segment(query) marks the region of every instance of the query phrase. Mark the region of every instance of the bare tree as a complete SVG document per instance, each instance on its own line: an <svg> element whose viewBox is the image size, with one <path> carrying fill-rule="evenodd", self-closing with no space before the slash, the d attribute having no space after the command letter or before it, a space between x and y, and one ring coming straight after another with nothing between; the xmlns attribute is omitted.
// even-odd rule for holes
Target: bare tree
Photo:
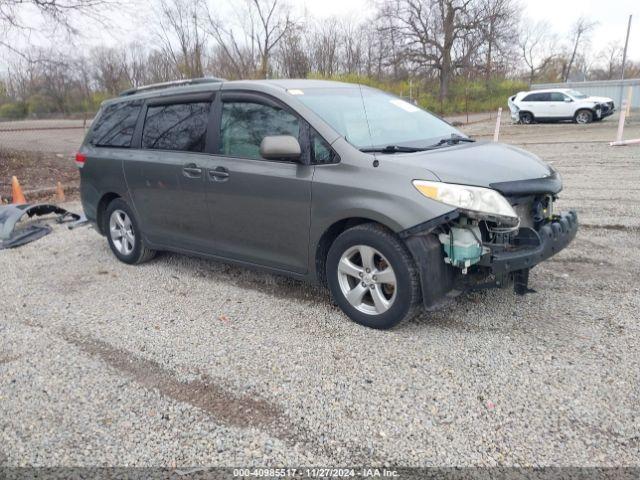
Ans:
<svg viewBox="0 0 640 480"><path fill-rule="evenodd" d="M113 48L99 47L92 50L90 55L94 79L99 89L106 92L111 95L116 95L121 91L130 86L126 73L126 66L123 57L123 51Z"/></svg>
<svg viewBox="0 0 640 480"><path fill-rule="evenodd" d="M528 69L529 74L528 77L529 83L533 83L535 76L548 67L556 56L557 42L557 38L551 32L551 27L547 22L543 21L532 23L525 21L521 26L518 44L522 54L522 58Z"/></svg>
<svg viewBox="0 0 640 480"><path fill-rule="evenodd" d="M570 73L576 57L578 50L588 33L592 31L598 23L590 21L584 17L580 17L574 24L572 28L572 40L573 48L571 56L564 72L563 79L564 82L568 81Z"/></svg>
<svg viewBox="0 0 640 480"><path fill-rule="evenodd" d="M24 15L29 9L36 9L45 19L74 33L77 33L77 29L74 24L73 17L78 14L91 17L95 19L103 20L102 12L106 6L114 5L114 2L110 0L0 0L0 25L4 28L11 28L26 29L30 28L28 23L25 22Z"/></svg>
<svg viewBox="0 0 640 480"><path fill-rule="evenodd" d="M333 18L328 18L318 23L316 27L310 30L308 37L309 47L313 70L323 76L330 77L338 73L339 65L339 53L342 39L338 24L337 19Z"/></svg>
<svg viewBox="0 0 640 480"><path fill-rule="evenodd" d="M177 76L184 78L203 77L203 54L205 46L205 37L201 26L204 7L202 0L160 0L159 7L158 29L157 34L162 44L163 49L167 56L173 62Z"/></svg>
<svg viewBox="0 0 640 480"><path fill-rule="evenodd" d="M276 61L278 65L279 73L286 78L306 78L311 69L311 62L306 47L302 29L296 28L287 33L281 42L276 55Z"/></svg>
<svg viewBox="0 0 640 480"><path fill-rule="evenodd" d="M255 56L255 46L253 42L251 22L246 22L246 10L240 13L240 18L236 18L235 22L219 18L207 5L207 31L212 37L215 43L212 60L217 71L224 72L222 76L232 79L237 78L249 78L254 76L256 67Z"/></svg>
<svg viewBox="0 0 640 480"><path fill-rule="evenodd" d="M286 34L294 27L294 23L291 18L291 12L289 7L278 0L250 0L251 9L257 19L254 23L257 28L252 29L254 40L258 48L260 63L258 74L260 78L267 78L269 71L269 60L274 49Z"/></svg>
<svg viewBox="0 0 640 480"><path fill-rule="evenodd" d="M469 0L388 0L383 6L381 14L393 20L391 28L397 31L402 39L405 56L419 68L436 69L438 73L440 86L439 96L441 101L448 97L449 84L456 69L468 62L468 56L473 54L475 48L468 48L474 38L478 38L478 27L481 21L477 1ZM460 48L463 42L467 42L467 48Z"/></svg>
<svg viewBox="0 0 640 480"><path fill-rule="evenodd" d="M515 4L513 0L481 0L480 7L482 22L478 25L483 36L482 49L484 52L484 65L485 75L488 79L492 74L494 70L497 57L504 68L504 63L510 58L518 37L518 31L520 16L519 6Z"/></svg>
<svg viewBox="0 0 640 480"><path fill-rule="evenodd" d="M290 7L279 0L245 0L245 8L236 9L237 18L233 21L218 18L209 8L208 13L208 30L211 34L218 47L216 54L224 56L235 72L234 77L242 77L255 76L266 79L269 74L271 58L282 39L295 28L295 23L292 19Z"/></svg>
<svg viewBox="0 0 640 480"><path fill-rule="evenodd" d="M116 4L116 0L0 0L0 46L26 59L29 55L13 41L9 41L9 34L19 32L28 32L34 30L32 16L27 22L26 17L36 10L43 21L39 27L51 30L62 28L68 35L74 35L78 33L76 22L79 17L90 18L103 24L105 23L104 9Z"/></svg>
<svg viewBox="0 0 640 480"><path fill-rule="evenodd" d="M342 46L341 61L341 65L346 74L362 74L363 56L365 48L363 40L363 25L358 25L348 19L340 22L340 28L343 39Z"/></svg>
<svg viewBox="0 0 640 480"><path fill-rule="evenodd" d="M612 79L619 76L619 73L621 69L623 49L617 42L611 42L599 53L598 58L602 61L603 65L604 79Z"/></svg>
<svg viewBox="0 0 640 480"><path fill-rule="evenodd" d="M167 56L165 52L157 50L153 50L147 55L146 64L144 67L146 74L146 83L156 83L169 81L175 79L174 67L173 60Z"/></svg>
<svg viewBox="0 0 640 480"><path fill-rule="evenodd" d="M141 86L149 82L148 66L149 62L149 55L147 50L139 40L131 43L124 49L123 56L123 61L125 69L125 74L129 85L133 87Z"/></svg>

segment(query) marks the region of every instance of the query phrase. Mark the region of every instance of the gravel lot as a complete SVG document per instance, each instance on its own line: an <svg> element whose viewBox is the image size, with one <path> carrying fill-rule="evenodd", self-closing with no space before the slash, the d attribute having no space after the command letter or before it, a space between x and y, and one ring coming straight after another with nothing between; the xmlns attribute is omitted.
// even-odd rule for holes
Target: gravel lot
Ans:
<svg viewBox="0 0 640 480"><path fill-rule="evenodd" d="M57 225L53 234L22 248L0 252L0 464L48 466L189 466L387 464L396 466L595 465L639 466L640 442L640 334L637 319L640 306L640 147L607 147L615 134L615 120L589 125L503 125L502 141L520 144L554 164L566 182L560 206L578 210L582 227L571 247L532 271L531 286L537 293L518 298L510 291L489 291L462 295L447 309L424 315L389 332L372 331L348 321L323 290L290 280L214 262L168 254L137 268L116 262L103 238L87 227L71 231ZM492 123L468 125L466 131L481 138L493 133ZM625 136L640 137L640 123L635 119Z"/></svg>

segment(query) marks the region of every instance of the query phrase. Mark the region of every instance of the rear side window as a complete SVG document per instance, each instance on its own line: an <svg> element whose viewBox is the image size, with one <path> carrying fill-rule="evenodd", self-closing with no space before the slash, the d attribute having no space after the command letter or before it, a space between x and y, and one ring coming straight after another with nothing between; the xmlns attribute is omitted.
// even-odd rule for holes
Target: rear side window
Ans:
<svg viewBox="0 0 640 480"><path fill-rule="evenodd" d="M535 93L527 96L522 100L524 101L531 102L535 102L550 101L550 95L547 93Z"/></svg>
<svg viewBox="0 0 640 480"><path fill-rule="evenodd" d="M205 142L211 102L196 102L191 103L149 106L147 110L142 136L142 148L194 152L203 152L205 148Z"/></svg>
<svg viewBox="0 0 640 480"><path fill-rule="evenodd" d="M98 117L89 134L87 140L88 143L95 146L114 147L130 147L131 142L137 121L142 105L142 101L134 101L132 102L121 102L110 105L104 108Z"/></svg>
<svg viewBox="0 0 640 480"><path fill-rule="evenodd" d="M231 101L223 103L221 126L221 154L230 156L253 159L261 159L259 150L263 138L272 135L291 135L299 140L300 128L300 122L296 116L280 108L259 103L249 102L238 102Z"/></svg>

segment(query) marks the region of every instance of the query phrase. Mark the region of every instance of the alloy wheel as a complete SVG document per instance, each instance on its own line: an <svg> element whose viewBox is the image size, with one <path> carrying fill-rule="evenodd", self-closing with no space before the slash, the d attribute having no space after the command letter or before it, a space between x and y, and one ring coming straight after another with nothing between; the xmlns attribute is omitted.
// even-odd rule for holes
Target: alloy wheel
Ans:
<svg viewBox="0 0 640 480"><path fill-rule="evenodd" d="M383 254L373 247L365 245L356 245L346 250L342 255L338 264L338 280L341 291L349 303L360 312L371 315L378 315L387 311L395 302L397 281L394 270Z"/></svg>
<svg viewBox="0 0 640 480"><path fill-rule="evenodd" d="M585 111L582 111L577 114L576 118L576 122L580 124L584 124L589 123L591 117L589 113Z"/></svg>
<svg viewBox="0 0 640 480"><path fill-rule="evenodd" d="M522 124L531 124L533 120L531 114L527 113L523 113L520 117L520 120Z"/></svg>
<svg viewBox="0 0 640 480"><path fill-rule="evenodd" d="M109 228L110 236L114 246L119 253L123 255L130 255L134 249L136 240L131 220L127 214L127 213L120 209L116 209L111 214L109 222Z"/></svg>

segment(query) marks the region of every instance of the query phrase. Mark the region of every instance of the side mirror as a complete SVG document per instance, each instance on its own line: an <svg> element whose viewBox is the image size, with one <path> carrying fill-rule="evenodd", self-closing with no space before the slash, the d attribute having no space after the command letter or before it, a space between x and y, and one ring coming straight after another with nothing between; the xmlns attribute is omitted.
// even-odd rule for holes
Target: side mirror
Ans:
<svg viewBox="0 0 640 480"><path fill-rule="evenodd" d="M571 98L565 97L564 100L565 103L571 103L573 100Z"/></svg>
<svg viewBox="0 0 640 480"><path fill-rule="evenodd" d="M262 139L260 146L260 154L263 158L271 160L290 160L292 161L299 160L301 155L301 148L299 142L295 137L287 135L276 135L274 136L267 136Z"/></svg>

